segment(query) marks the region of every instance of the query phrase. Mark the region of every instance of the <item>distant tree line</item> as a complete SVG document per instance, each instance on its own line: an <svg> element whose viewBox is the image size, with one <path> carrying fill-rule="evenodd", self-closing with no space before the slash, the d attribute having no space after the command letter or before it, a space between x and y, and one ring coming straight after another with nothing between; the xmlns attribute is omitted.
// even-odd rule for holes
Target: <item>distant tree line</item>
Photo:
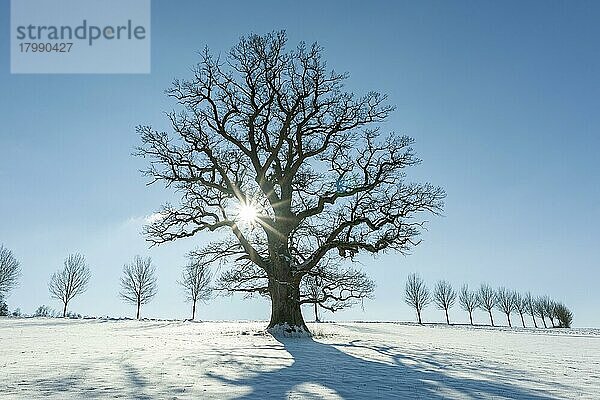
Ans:
<svg viewBox="0 0 600 400"><path fill-rule="evenodd" d="M534 327L538 327L538 319L545 327L571 327L573 314L565 305L546 296L533 297L530 292L523 294L501 287L496 290L484 283L475 291L464 284L458 294L450 283L444 280L437 281L432 292L418 274L409 274L405 288L405 302L415 309L418 323L422 324L422 311L432 303L444 313L446 323L450 324L449 310L458 302L461 308L468 313L470 324L473 325L473 313L477 308L487 313L492 326L494 326L493 312L494 308L506 315L508 326L512 327L511 315L518 314L523 328L530 317ZM314 308L315 320L319 322L318 307L334 312L353 305L372 296L376 284L362 271L349 268L343 269L336 265L325 264L307 274L301 282L301 304L311 304ZM39 307L33 316L48 316L75 317L79 315L68 311L70 301L87 290L91 277L90 269L83 255L76 253L67 257L62 268L51 275L48 287L51 297L62 302L62 314L44 305ZM150 257L145 258L138 255L133 258L132 262L124 265L120 283L120 299L134 305L136 318L140 318L141 307L151 301L157 293L156 269ZM215 290L223 290L212 286L213 276L206 262L191 252L189 256L189 261L183 268L181 279L176 282L183 288L186 302L191 303L191 320L195 319L197 303L210 300ZM0 244L0 316L10 315L5 300L6 294L17 285L21 272L20 263L10 250ZM235 278L236 282L258 278L254 275ZM11 315L20 316L20 310L16 309Z"/></svg>
<svg viewBox="0 0 600 400"><path fill-rule="evenodd" d="M82 316L68 311L68 306L72 299L86 292L91 278L91 272L84 256L78 253L70 254L65 260L63 267L51 275L48 286L51 298L59 300L62 304L62 312L57 312L53 309L45 305L39 307L32 316L45 317L67 317L76 318ZM121 299L135 306L136 318L140 318L141 306L150 302L157 292L156 268L153 264L150 256L145 258L138 255L134 257L132 262L124 265L123 272L120 282L120 294ZM212 292L211 282L212 276L207 266L192 259L183 269L182 278L178 283L183 287L187 301L192 303L191 319L195 318L196 306L199 301L206 301L210 299ZM21 273L20 264L10 250L0 244L0 316L10 315L5 299L6 294L17 285ZM22 315L20 309L16 309L12 315L17 317Z"/></svg>
<svg viewBox="0 0 600 400"><path fill-rule="evenodd" d="M375 284L364 272L350 268L345 269L333 264L324 264L304 277L301 287L301 304L311 304L314 308L315 320L319 321L318 307L334 312L352 306L366 298L371 297L374 291ZM52 274L48 286L51 298L58 300L62 303L62 312L58 312L45 305L39 307L32 316L45 317L76 317L80 315L69 311L69 304L76 297L86 292L91 278L90 268L82 254L74 253L66 258L62 268ZM156 268L153 264L151 258L137 255L133 258L132 262L124 265L120 283L119 297L124 301L135 306L135 318L140 319L142 306L147 304L153 299L157 292ZM189 256L189 261L183 268L181 278L177 282L183 289L186 301L191 303L191 320L195 319L197 304L211 299L216 289L212 285L213 275L206 263L192 252ZM4 301L4 295L17 284L20 273L20 265L10 250L0 246L0 316L9 315L8 307ZM12 315L20 317L21 313L17 308Z"/></svg>
<svg viewBox="0 0 600 400"><path fill-rule="evenodd" d="M405 302L416 311L417 322L422 325L422 313L425 308L432 303L439 309L444 311L446 323L450 324L448 311L454 306L457 299L461 308L468 313L470 324L473 325L473 313L477 308L488 314L491 326L495 326L492 312L495 308L506 316L508 326L512 327L511 315L518 314L523 327L526 327L526 317L531 319L534 327L538 328L537 318L542 322L544 328L548 328L547 319L553 327L570 327L573 320L573 313L563 303L553 300L547 296L534 297L528 292L524 294L502 287L494 289L487 284L483 284L476 290L471 290L467 285L463 285L458 293L454 289L451 284L443 280L438 281L431 292L418 274L414 273L409 275L405 287Z"/></svg>

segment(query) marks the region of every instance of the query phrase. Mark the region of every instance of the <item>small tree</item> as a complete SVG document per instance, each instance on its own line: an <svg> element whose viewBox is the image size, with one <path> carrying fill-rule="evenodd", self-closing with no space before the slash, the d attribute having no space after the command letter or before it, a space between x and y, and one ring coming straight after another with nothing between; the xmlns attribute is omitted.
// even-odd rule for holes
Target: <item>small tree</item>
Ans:
<svg viewBox="0 0 600 400"><path fill-rule="evenodd" d="M87 290L87 285L90 279L91 273L83 255L76 253L68 256L64 263L64 268L54 273L51 277L49 285L49 290L52 298L60 300L63 304L63 312L62 316L66 318L68 303L76 296L83 293Z"/></svg>
<svg viewBox="0 0 600 400"><path fill-rule="evenodd" d="M446 318L447 324L449 324L449 319L448 310L454 305L456 298L456 293L452 287L447 281L442 280L437 282L434 292L433 300L436 305L440 310L444 310Z"/></svg>
<svg viewBox="0 0 600 400"><path fill-rule="evenodd" d="M496 296L494 290L490 286L486 284L482 284L477 293L477 297L478 307L488 312L490 320L492 326L494 326L492 311L496 304Z"/></svg>
<svg viewBox="0 0 600 400"><path fill-rule="evenodd" d="M570 328L572 323L573 318L573 314L565 305L561 303L557 303L555 306L555 315L559 323L559 327L566 328Z"/></svg>
<svg viewBox="0 0 600 400"><path fill-rule="evenodd" d="M509 328L512 327L510 318L510 314L515 310L515 302L514 293L510 291L503 287L502 287L497 290L496 295L496 307L506 315Z"/></svg>
<svg viewBox="0 0 600 400"><path fill-rule="evenodd" d="M20 264L12 253L13 252L2 245L0 245L0 296L4 297L5 294L17 285L20 274Z"/></svg>
<svg viewBox="0 0 600 400"><path fill-rule="evenodd" d="M363 300L372 296L375 288L375 283L362 271L351 268L339 268L337 264L329 264L316 268L303 277L300 288L301 304L312 304L314 308L315 321L319 322L318 308L320 307L333 312L350 307Z"/></svg>
<svg viewBox="0 0 600 400"><path fill-rule="evenodd" d="M459 298L459 302L461 306L464 310L468 312L471 326L473 324L473 320L472 315L473 311L477 308L478 304L477 297L476 293L469 290L468 285L463 285L460 291Z"/></svg>
<svg viewBox="0 0 600 400"><path fill-rule="evenodd" d="M549 298L545 296L543 297L539 297L534 301L536 315L542 320L545 329L547 326L545 318L547 316L546 311L548 307L547 306L547 302L549 302Z"/></svg>
<svg viewBox="0 0 600 400"><path fill-rule="evenodd" d="M9 314L8 306L7 305L2 296L0 296L0 316L8 316Z"/></svg>
<svg viewBox="0 0 600 400"><path fill-rule="evenodd" d="M518 292L514 292L513 294L515 302L515 308L519 314L522 322L522 325L525 329L524 315L527 311L528 307L527 298L519 293Z"/></svg>
<svg viewBox="0 0 600 400"><path fill-rule="evenodd" d="M44 305L40 305L36 310L33 316L36 317L54 317L57 315L56 311L52 308L48 306Z"/></svg>
<svg viewBox="0 0 600 400"><path fill-rule="evenodd" d="M535 302L530 292L527 292L525 296L525 300L527 312L531 315L533 323L535 328L537 328L537 323L535 319L535 313L536 315L535 306Z"/></svg>
<svg viewBox="0 0 600 400"><path fill-rule="evenodd" d="M418 323L422 325L421 312L431 301L431 295L421 277L418 274L414 273L409 275L405 288L405 302L415 310L417 314Z"/></svg>
<svg viewBox="0 0 600 400"><path fill-rule="evenodd" d="M191 320L195 320L196 305L198 301L207 301L211 298L212 292L211 282L212 278L212 274L208 266L197 259L192 258L188 264L184 268L181 281L177 282L184 288L186 295L186 300L192 303L192 315Z"/></svg>
<svg viewBox="0 0 600 400"><path fill-rule="evenodd" d="M551 300L552 299L548 299L543 302L544 309L545 307L545 312L546 316L550 319L552 326L553 327L555 327L555 321L554 323L555 315L555 308L556 304L555 301Z"/></svg>
<svg viewBox="0 0 600 400"><path fill-rule="evenodd" d="M150 257L144 258L138 255L133 258L133 263L124 265L123 274L121 281L121 287L120 296L125 301L136 305L136 319L139 319L141 306L150 302L157 292L157 286L155 272L155 268Z"/></svg>

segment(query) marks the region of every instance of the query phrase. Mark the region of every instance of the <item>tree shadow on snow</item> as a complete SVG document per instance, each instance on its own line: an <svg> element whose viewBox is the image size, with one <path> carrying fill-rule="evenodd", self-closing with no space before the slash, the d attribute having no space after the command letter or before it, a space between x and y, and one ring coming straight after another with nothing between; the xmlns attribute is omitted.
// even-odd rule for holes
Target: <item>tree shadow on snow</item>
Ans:
<svg viewBox="0 0 600 400"><path fill-rule="evenodd" d="M293 358L293 365L270 371L251 371L245 378L233 379L210 373L209 376L225 384L252 390L238 399L279 399L290 398L319 399L326 395L330 398L357 399L479 399L484 398L541 400L558 398L540 386L539 380L530 380L523 371L512 370L483 360L477 361L464 357L432 352L419 352L419 356L400 355L400 349L391 347L362 345L358 340L349 344L330 345L306 338L276 338ZM521 387L525 384L540 388L535 390ZM248 365L240 364L244 372L248 372ZM360 358L348 353L361 352ZM553 384L552 389L558 389L561 385ZM369 359L376 357L377 361Z"/></svg>

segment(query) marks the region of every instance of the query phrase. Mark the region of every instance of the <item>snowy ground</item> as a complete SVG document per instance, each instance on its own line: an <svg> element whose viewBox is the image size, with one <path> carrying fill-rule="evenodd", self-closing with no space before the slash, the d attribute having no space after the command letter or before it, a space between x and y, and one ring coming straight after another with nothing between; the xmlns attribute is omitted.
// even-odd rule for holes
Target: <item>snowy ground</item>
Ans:
<svg viewBox="0 0 600 400"><path fill-rule="evenodd" d="M0 399L94 399L115 398L140 399L436 399L600 399L600 331L583 329L566 331L503 329L433 326L386 323L332 323L310 325L317 336L313 339L276 339L262 332L265 322L228 322L200 323L156 321L65 320L57 319L2 319L0 323Z"/></svg>

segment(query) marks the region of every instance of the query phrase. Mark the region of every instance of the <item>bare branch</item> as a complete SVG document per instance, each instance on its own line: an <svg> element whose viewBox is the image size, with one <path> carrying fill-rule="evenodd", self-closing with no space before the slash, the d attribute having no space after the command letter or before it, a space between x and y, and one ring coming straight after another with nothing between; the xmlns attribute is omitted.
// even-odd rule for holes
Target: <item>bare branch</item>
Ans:
<svg viewBox="0 0 600 400"><path fill-rule="evenodd" d="M454 304L456 299L456 293L452 287L447 281L442 280L437 282L435 288L433 297L433 301L438 308L445 311L446 318L447 324L450 324L449 320L448 311Z"/></svg>
<svg viewBox="0 0 600 400"><path fill-rule="evenodd" d="M422 310L432 301L431 295L421 277L418 274L414 273L408 276L405 288L405 302L415 310L417 314L418 323L422 324L421 314Z"/></svg>
<svg viewBox="0 0 600 400"><path fill-rule="evenodd" d="M294 49L286 49L286 32L274 32L263 36L254 34L241 38L225 58L215 57L206 49L189 80L175 80L167 93L178 105L181 111L169 113L172 133L159 132L147 126L137 127L143 143L136 154L149 160L149 166L145 172L151 183L159 182L175 190L182 197L178 205L164 205L160 213L162 217L146 228L146 238L154 245L206 233L214 233L219 242L226 242L226 251L219 255L211 244L195 252L206 250L208 262L231 266L232 272L221 277L219 284L223 289L264 294L268 291L274 304L283 302L293 309L295 317L287 321L292 325L301 320L299 286L302 278L332 258L342 261L361 252L374 254L390 250L406 254L417 244L427 215L441 213L445 192L430 184L411 183L407 178L406 170L420 162L412 150L413 140L405 136L380 133L381 125L393 110L384 94L371 92L358 96L343 89L347 75L327 70L321 46L301 43ZM240 220L238 210L249 203L256 209L257 218L249 223Z"/></svg>
<svg viewBox="0 0 600 400"><path fill-rule="evenodd" d="M76 253L68 256L64 263L64 268L54 273L51 277L49 285L49 290L52 297L60 300L63 304L63 317L66 316L67 307L69 302L76 296L83 293L87 290L87 285L91 277L91 273L83 255Z"/></svg>
<svg viewBox="0 0 600 400"><path fill-rule="evenodd" d="M0 244L0 297L5 294L17 285L21 273L20 270L20 264L13 254L12 251Z"/></svg>
<svg viewBox="0 0 600 400"><path fill-rule="evenodd" d="M141 305L149 303L156 294L157 290L156 276L155 273L156 268L152 265L152 261L150 257L144 258L138 255L136 255L131 264L126 264L123 269L123 275L121 279L121 286L120 297L125 301L136 305L137 309L136 316L139 320L140 309Z"/></svg>

